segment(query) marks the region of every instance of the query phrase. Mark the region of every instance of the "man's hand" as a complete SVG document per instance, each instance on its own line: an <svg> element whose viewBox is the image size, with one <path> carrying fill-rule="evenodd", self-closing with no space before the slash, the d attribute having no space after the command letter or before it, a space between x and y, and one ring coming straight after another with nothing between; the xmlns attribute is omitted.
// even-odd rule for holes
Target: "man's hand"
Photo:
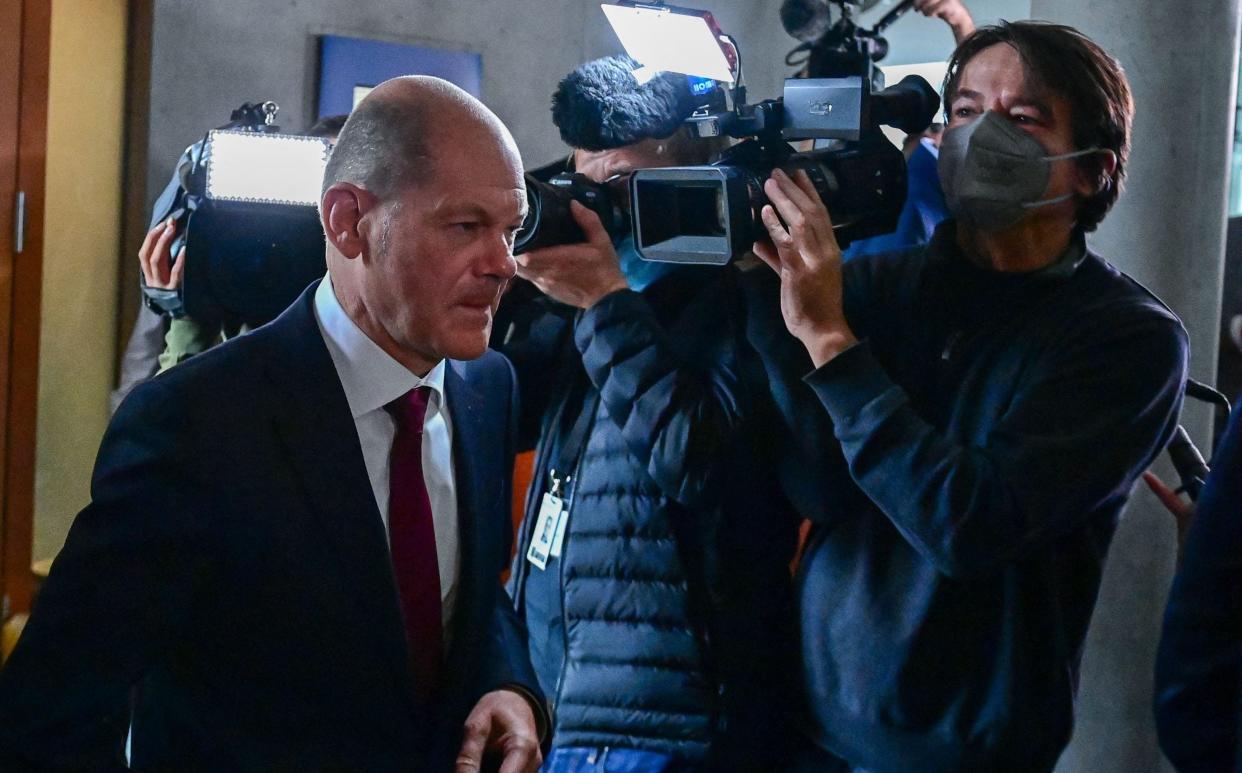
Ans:
<svg viewBox="0 0 1242 773"><path fill-rule="evenodd" d="M524 696L512 690L500 689L486 694L480 699L465 722L463 742L456 761L455 773L476 773L480 772L485 753L501 757L500 773L536 773L542 761L533 709Z"/></svg>
<svg viewBox="0 0 1242 773"><path fill-rule="evenodd" d="M805 345L817 369L857 341L844 318L841 255L827 210L806 173L800 170L796 173L796 181L777 168L763 187L772 204L763 206L761 217L772 242L755 242L753 252L781 276L781 311L789 331Z"/></svg>
<svg viewBox="0 0 1242 773"><path fill-rule="evenodd" d="M606 230L595 212L573 200L570 211L588 239L577 244L552 246L515 256L518 275L530 281L542 292L558 301L579 308L589 308L605 296L615 291L628 288L624 276L620 270L618 257Z"/></svg>
<svg viewBox="0 0 1242 773"><path fill-rule="evenodd" d="M170 246L176 235L176 221L170 218L157 225L148 232L139 250L138 257L144 282L149 287L159 289L177 289L181 286L185 260L183 247L175 261L170 256Z"/></svg>
<svg viewBox="0 0 1242 773"><path fill-rule="evenodd" d="M975 24L963 0L915 0L914 9L926 16L939 18L946 22L952 30L956 44L960 42L975 31Z"/></svg>
<svg viewBox="0 0 1242 773"><path fill-rule="evenodd" d="M1185 539L1195 514L1195 505L1183 499L1154 473L1148 471L1143 473L1143 479L1150 489L1174 518L1177 527L1178 547L1178 564L1180 562Z"/></svg>

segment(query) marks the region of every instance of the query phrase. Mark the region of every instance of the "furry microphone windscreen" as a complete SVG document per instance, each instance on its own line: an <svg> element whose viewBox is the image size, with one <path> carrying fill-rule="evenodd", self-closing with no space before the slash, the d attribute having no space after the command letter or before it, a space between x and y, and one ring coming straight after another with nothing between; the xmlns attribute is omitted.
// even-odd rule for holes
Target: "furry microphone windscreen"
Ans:
<svg viewBox="0 0 1242 773"><path fill-rule="evenodd" d="M552 97L552 117L564 141L572 147L592 151L609 150L650 138L664 138L674 133L697 106L684 76L664 71L641 85L632 73L641 66L629 56L613 56L591 61L579 67L561 81Z"/></svg>

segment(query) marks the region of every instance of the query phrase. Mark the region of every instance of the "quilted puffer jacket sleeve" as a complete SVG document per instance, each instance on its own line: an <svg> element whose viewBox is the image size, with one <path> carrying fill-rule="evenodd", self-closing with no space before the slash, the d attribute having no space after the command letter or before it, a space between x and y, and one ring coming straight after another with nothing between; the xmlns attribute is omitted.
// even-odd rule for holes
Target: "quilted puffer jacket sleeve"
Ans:
<svg viewBox="0 0 1242 773"><path fill-rule="evenodd" d="M712 485L730 446L740 440L754 400L743 376L743 346L730 321L727 283L722 282L694 299L695 312L701 308L710 324L694 325L696 341L673 340L646 299L638 293L626 289L608 295L583 314L575 329L575 340L587 372L600 394L610 420L618 424L631 455L645 464L646 472L668 497L690 509L708 504L721 487Z"/></svg>

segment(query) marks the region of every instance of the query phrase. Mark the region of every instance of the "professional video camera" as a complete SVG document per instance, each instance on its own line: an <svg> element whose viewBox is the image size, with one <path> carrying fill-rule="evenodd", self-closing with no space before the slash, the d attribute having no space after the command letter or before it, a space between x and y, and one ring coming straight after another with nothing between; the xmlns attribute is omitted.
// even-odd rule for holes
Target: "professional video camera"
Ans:
<svg viewBox="0 0 1242 773"><path fill-rule="evenodd" d="M185 246L183 284L179 291L143 287L149 305L159 311L189 315L199 322L259 324L270 320L284 310L311 282L325 273L324 238L316 207L331 143L326 138L284 134L274 122L279 106L270 102L244 104L232 113L229 123L211 131L188 151L189 170L180 177L183 190L173 215L183 224L181 239Z"/></svg>
<svg viewBox="0 0 1242 773"><path fill-rule="evenodd" d="M700 137L725 136L744 139L711 165L638 170L629 180L636 247L644 259L684 263L723 264L748 251L752 243L766 233L758 214L767 201L762 185L774 169L805 170L831 214L839 243L893 231L905 199L906 183L904 155L879 130L885 124L913 134L927 128L940 104L938 94L924 79L911 75L892 88L882 89L882 77L874 64L888 49L879 32L912 6L913 0L903 2L872 30L862 30L850 18L855 3L836 0L841 9L841 21L824 29L810 49L808 78L786 80L783 97L748 105L741 79L740 51L706 11L626 0L602 7L628 52L647 67L715 79L726 98L726 110L701 109L688 120ZM828 147L797 153L789 140L828 140Z"/></svg>
<svg viewBox="0 0 1242 773"><path fill-rule="evenodd" d="M665 71L639 81L634 74L642 66L634 58L621 56L596 59L574 70L559 83L552 100L552 115L564 141L573 147L591 151L611 150L651 138L662 138L675 133L695 110L711 105L717 91L717 82L707 78L693 78ZM570 213L569 204L574 199L596 212L608 232L615 236L629 229L628 214L622 205L628 203L628 180L618 177L599 183L582 174L561 171L565 164L559 162L529 171L526 176L528 215L515 242L515 254L542 247L581 241L584 237Z"/></svg>
<svg viewBox="0 0 1242 773"><path fill-rule="evenodd" d="M712 78L687 76L673 71L643 74L640 62L629 56L609 56L587 62L563 78L552 97L552 117L565 143L575 148L590 151L613 150L648 139L668 137L682 128L685 120L697 110L724 109L723 95ZM529 213L515 242L515 254L540 247L581 241L584 237L570 213L569 204L575 199L598 214L606 230L615 237L630 230L628 178L620 175L598 183L584 175L566 171L562 161L527 171L526 180ZM711 152L704 145L704 158Z"/></svg>

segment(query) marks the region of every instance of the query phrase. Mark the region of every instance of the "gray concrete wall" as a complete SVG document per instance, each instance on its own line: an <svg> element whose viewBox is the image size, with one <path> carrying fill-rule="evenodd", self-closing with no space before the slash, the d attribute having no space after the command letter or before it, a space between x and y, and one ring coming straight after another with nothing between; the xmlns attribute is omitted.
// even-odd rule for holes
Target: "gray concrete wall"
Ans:
<svg viewBox="0 0 1242 773"><path fill-rule="evenodd" d="M1192 376L1210 383L1214 378L1223 263L1227 189L1237 68L1239 0L1197 0L1190 14L1188 4L1123 0L1032 0L1031 17L1071 24L1085 32L1119 59L1128 72L1137 106L1129 181L1118 205L1091 240L1092 246L1162 297L1184 319L1192 345ZM1100 773L1167 770L1155 742L1151 705L1153 664L1161 617L1174 564L1175 540L1171 519L1140 484L1116 535L1085 653L1075 738L1059 766L1061 771ZM1192 405L1183 417L1197 444L1207 445L1209 421L1207 411Z"/></svg>
<svg viewBox="0 0 1242 773"><path fill-rule="evenodd" d="M231 110L244 101L272 98L281 105L280 123L292 129L308 124L314 108L317 34L338 34L469 50L482 54L484 100L512 130L528 167L550 160L565 151L549 118L549 98L558 80L584 60L622 51L596 2L585 0L358 0L343 4L331 0L155 0L148 189L148 205L165 182L180 151L210 128L225 122ZM756 94L774 92L784 73L783 54L792 44L780 30L776 4L762 0L697 0L692 5L714 11L724 30L738 38L744 52L747 72Z"/></svg>

